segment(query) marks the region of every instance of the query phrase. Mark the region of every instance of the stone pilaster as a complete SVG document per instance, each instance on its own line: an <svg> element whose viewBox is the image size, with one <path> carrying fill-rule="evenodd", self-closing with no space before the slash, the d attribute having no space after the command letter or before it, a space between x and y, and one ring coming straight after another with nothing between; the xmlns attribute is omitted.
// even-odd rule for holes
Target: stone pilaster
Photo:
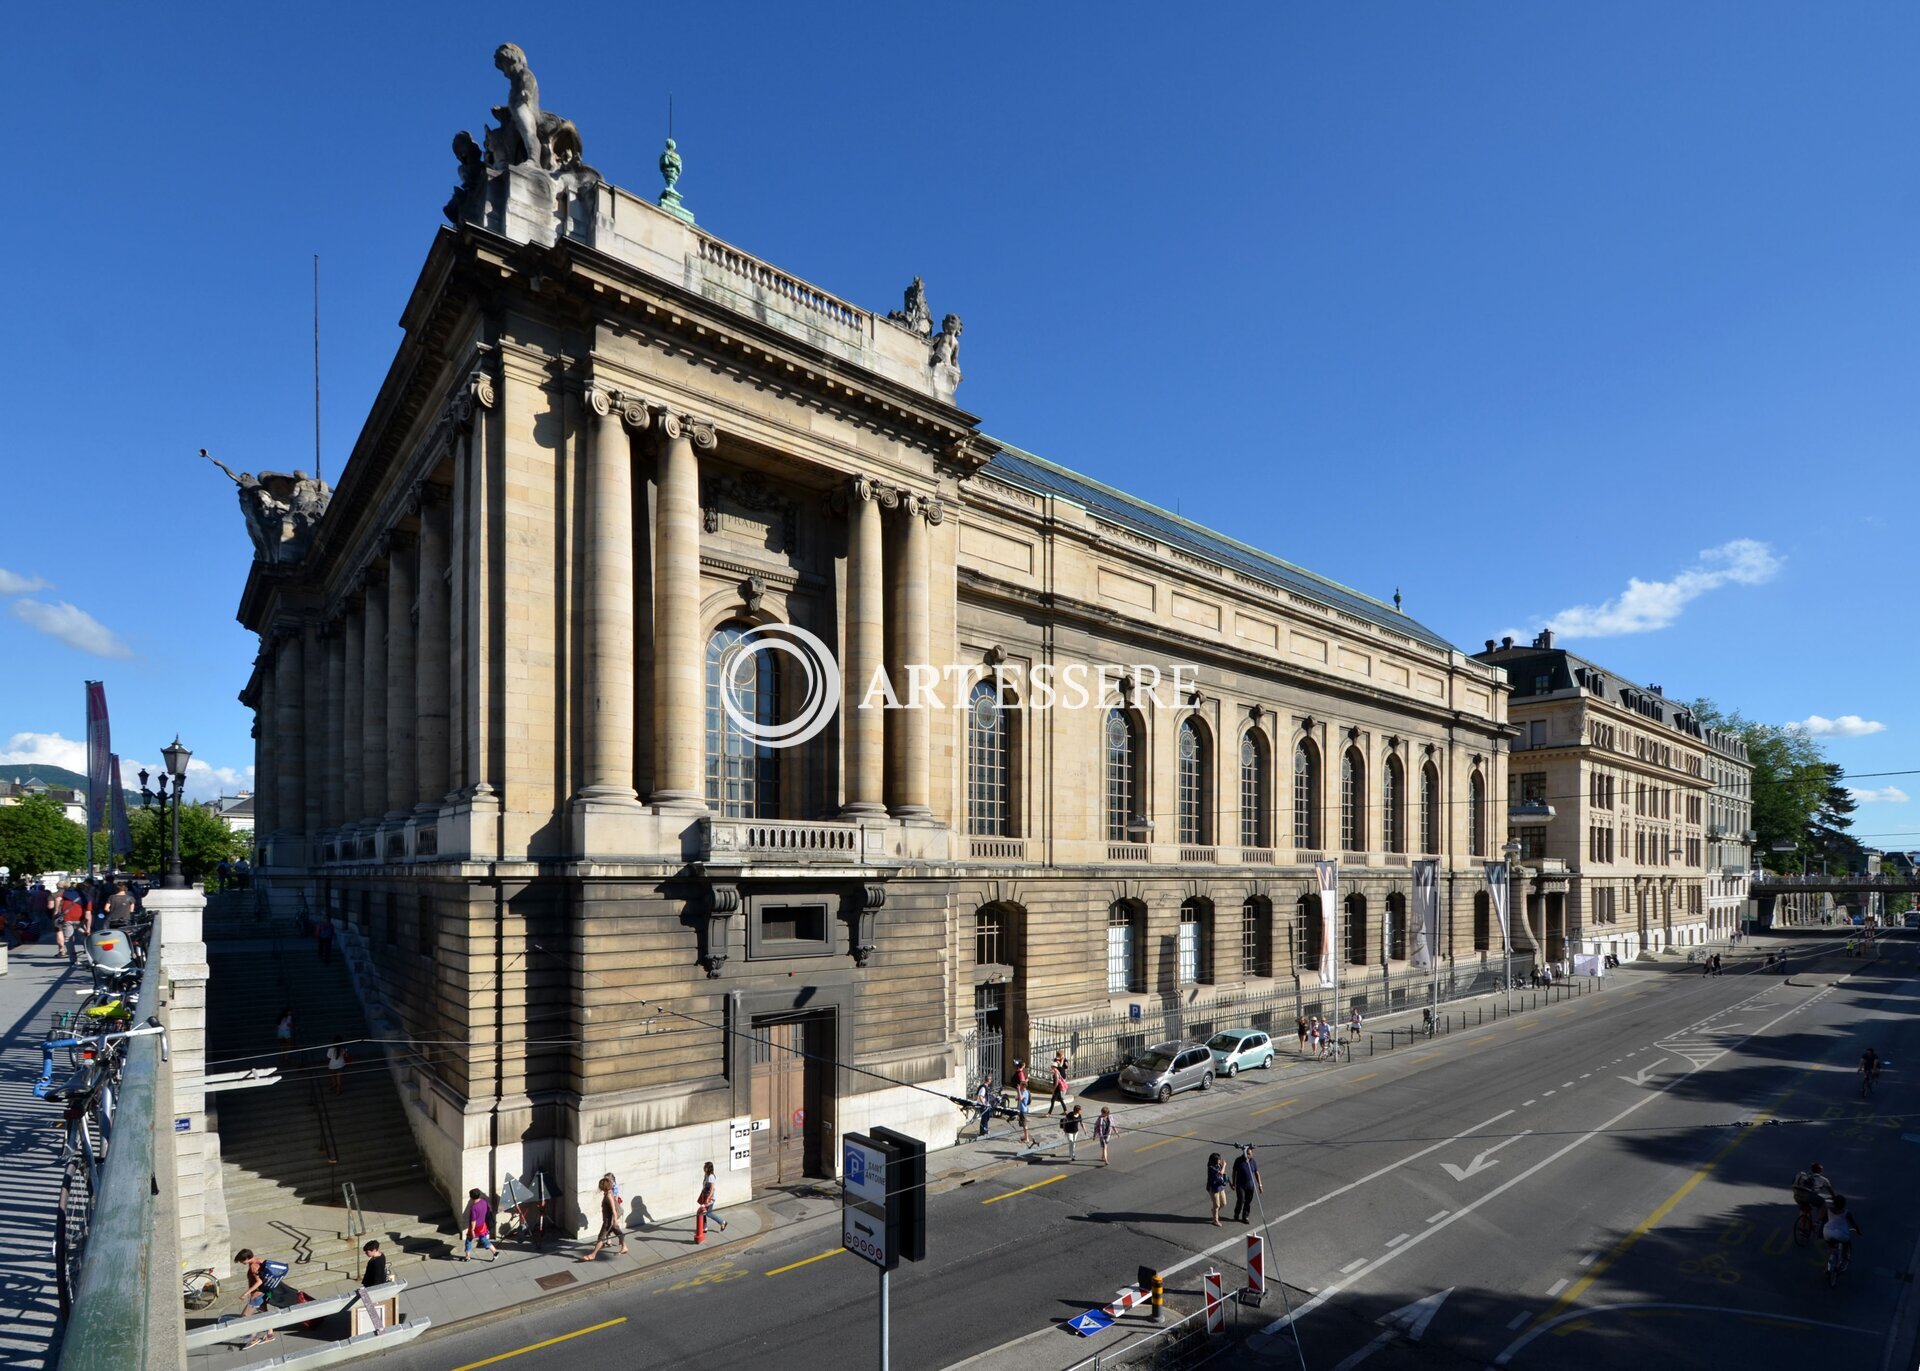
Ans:
<svg viewBox="0 0 1920 1371"><path fill-rule="evenodd" d="M278 826L280 786L278 776L276 741L278 734L276 711L275 673L276 647L270 636L263 635L263 644L259 660L254 708L255 716L254 731L256 751L255 800L256 842L264 841L274 834Z"/></svg>
<svg viewBox="0 0 1920 1371"><path fill-rule="evenodd" d="M581 725L583 745L576 804L624 806L638 802L632 782L634 734L634 523L631 432L647 428L647 407L631 397L617 397L596 383L584 393L584 409L590 436L583 498L588 510L582 590L585 700Z"/></svg>
<svg viewBox="0 0 1920 1371"><path fill-rule="evenodd" d="M362 782L361 807L356 822L377 822L386 800L388 771L387 648L389 634L387 593L384 573L369 571L364 605L363 682L361 717L361 748Z"/></svg>
<svg viewBox="0 0 1920 1371"><path fill-rule="evenodd" d="M436 812L449 788L450 592L448 573L449 545L449 507L443 492L431 485L421 488L416 648L416 812Z"/></svg>
<svg viewBox="0 0 1920 1371"><path fill-rule="evenodd" d="M273 714L276 805L275 810L276 829L285 836L300 833L304 815L304 670L303 638L297 627L277 633L273 667ZM275 865L290 865L295 845L283 842L275 856Z"/></svg>
<svg viewBox="0 0 1920 1371"><path fill-rule="evenodd" d="M885 814L885 710L859 708L876 671L884 664L885 651L883 534L878 489L867 478L854 478L849 492L846 645L848 660L844 674L841 725L846 759L843 813L850 818Z"/></svg>
<svg viewBox="0 0 1920 1371"><path fill-rule="evenodd" d="M384 798L385 818L391 823L408 818L418 797L415 704L416 668L416 632L414 614L417 549L412 535L397 529L388 535L388 594L387 603L388 645L386 660L386 758L387 782Z"/></svg>
<svg viewBox="0 0 1920 1371"><path fill-rule="evenodd" d="M344 707L344 680L345 634L344 619L336 619L324 626L320 641L324 664L324 678L321 733L321 768L315 779L321 790L321 828L337 828L344 820L344 778L342 768L342 719Z"/></svg>
<svg viewBox="0 0 1920 1371"><path fill-rule="evenodd" d="M335 723L336 751L342 779L340 811L335 826L355 825L365 814L363 753L361 723L364 711L364 653L365 625L364 604L358 596L348 599L342 615L342 681L340 713Z"/></svg>
<svg viewBox="0 0 1920 1371"><path fill-rule="evenodd" d="M690 416L667 414L661 417L662 442L657 471L655 554L655 789L650 800L659 807L705 809L703 766L705 649L700 624L700 552L699 465L695 450L712 451L717 441L713 425Z"/></svg>
<svg viewBox="0 0 1920 1371"><path fill-rule="evenodd" d="M910 667L931 667L932 649L928 523L943 517L938 503L916 495L901 494L898 505L901 526L894 603L896 625L890 674L903 704L908 701L912 679ZM896 817L917 819L931 816L931 711L924 707L902 709L896 713L901 741L889 790L891 811Z"/></svg>
<svg viewBox="0 0 1920 1371"><path fill-rule="evenodd" d="M311 623L302 628L302 703L303 803L301 827L307 838L307 862L311 862L318 850L313 840L324 825L325 791L328 768L325 748L327 723L326 696L325 641L320 624Z"/></svg>

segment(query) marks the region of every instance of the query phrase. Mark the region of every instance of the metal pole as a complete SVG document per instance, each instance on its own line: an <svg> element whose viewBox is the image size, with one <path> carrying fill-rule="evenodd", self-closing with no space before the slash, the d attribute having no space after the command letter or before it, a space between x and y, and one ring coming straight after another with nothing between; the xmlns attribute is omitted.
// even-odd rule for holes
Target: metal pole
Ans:
<svg viewBox="0 0 1920 1371"><path fill-rule="evenodd" d="M1503 978L1506 1009L1510 1016L1512 1012L1511 992L1512 980L1512 925L1514 920L1513 899L1515 882L1514 877L1516 864L1512 856L1507 855L1507 904L1505 926L1503 930L1504 972Z"/></svg>
<svg viewBox="0 0 1920 1371"><path fill-rule="evenodd" d="M880 1271L879 1311L880 1371L889 1371L890 1348L889 1305L889 1271L883 1266Z"/></svg>

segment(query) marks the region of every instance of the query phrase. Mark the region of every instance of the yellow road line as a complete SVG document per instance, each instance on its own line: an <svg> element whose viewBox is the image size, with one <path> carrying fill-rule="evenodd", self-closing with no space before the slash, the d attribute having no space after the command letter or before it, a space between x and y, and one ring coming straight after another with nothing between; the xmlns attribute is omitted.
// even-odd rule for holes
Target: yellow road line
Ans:
<svg viewBox="0 0 1920 1371"><path fill-rule="evenodd" d="M1429 1053L1418 1056L1409 1060L1409 1064L1413 1064L1432 1059L1441 1054L1435 1053Z"/></svg>
<svg viewBox="0 0 1920 1371"><path fill-rule="evenodd" d="M1536 1319L1534 1327L1544 1326L1576 1303L1607 1269L1678 1206L1723 1161L1777 1111L1797 1086L1780 1095L1772 1106L1756 1115L1753 1120L1754 1127L1739 1130L1731 1141L1699 1168L1650 1214L1617 1243L1611 1251L1591 1264L1584 1275L1567 1288L1553 1305Z"/></svg>
<svg viewBox="0 0 1920 1371"><path fill-rule="evenodd" d="M493 1356L455 1368L454 1371L471 1371L498 1363L523 1354L555 1345L591 1333L603 1330L627 1322L627 1316L621 1316L613 1319L539 1342L508 1352Z"/></svg>
<svg viewBox="0 0 1920 1371"><path fill-rule="evenodd" d="M1297 1096L1252 1110L1250 1115L1255 1116L1283 1108L1297 1102Z"/></svg>
<svg viewBox="0 0 1920 1371"><path fill-rule="evenodd" d="M1186 1133L1167 1138L1161 1141L1149 1144L1133 1149L1134 1153L1142 1152L1167 1145L1196 1135L1191 1131Z"/></svg>
<svg viewBox="0 0 1920 1371"><path fill-rule="evenodd" d="M1358 1084L1375 1078L1381 1073L1377 1072L1373 1072L1354 1079L1351 1083Z"/></svg>
<svg viewBox="0 0 1920 1371"><path fill-rule="evenodd" d="M836 1248L805 1259L766 1272L766 1276L774 1276L838 1255L847 1249L841 1248Z"/></svg>
<svg viewBox="0 0 1920 1371"><path fill-rule="evenodd" d="M1015 1190L981 1200L981 1204L990 1204L1025 1193L1065 1180L1067 1176L1063 1173Z"/></svg>

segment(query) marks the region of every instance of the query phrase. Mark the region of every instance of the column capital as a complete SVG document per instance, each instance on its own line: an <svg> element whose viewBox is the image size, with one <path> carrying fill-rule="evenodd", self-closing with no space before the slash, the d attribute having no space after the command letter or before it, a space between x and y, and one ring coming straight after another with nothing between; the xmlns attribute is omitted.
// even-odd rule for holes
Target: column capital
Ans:
<svg viewBox="0 0 1920 1371"><path fill-rule="evenodd" d="M451 502L451 486L422 478L412 484L404 507L407 514L418 517L429 508L436 508Z"/></svg>
<svg viewBox="0 0 1920 1371"><path fill-rule="evenodd" d="M668 439L688 438L696 449L710 451L717 447L717 428L712 420L698 416L666 410L660 415L660 428Z"/></svg>
<svg viewBox="0 0 1920 1371"><path fill-rule="evenodd" d="M938 498L917 493L905 488L891 489L882 488L878 497L882 506L890 510L897 509L909 519L924 519L930 526L943 523L946 513L945 505Z"/></svg>
<svg viewBox="0 0 1920 1371"><path fill-rule="evenodd" d="M415 544L417 536L413 531L396 527L387 530L382 536L380 545L382 554L390 557L395 553L410 550Z"/></svg>
<svg viewBox="0 0 1920 1371"><path fill-rule="evenodd" d="M485 371L477 369L469 375L466 381L448 400L447 417L456 428L464 430L470 425L477 411L491 409L495 403L495 391L492 379Z"/></svg>

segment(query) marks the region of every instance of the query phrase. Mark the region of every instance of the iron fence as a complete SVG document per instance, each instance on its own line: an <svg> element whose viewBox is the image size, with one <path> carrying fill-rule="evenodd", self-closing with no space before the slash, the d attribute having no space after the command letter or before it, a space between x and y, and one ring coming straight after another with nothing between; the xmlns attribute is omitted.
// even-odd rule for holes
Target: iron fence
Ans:
<svg viewBox="0 0 1920 1371"><path fill-rule="evenodd" d="M1192 1371L1231 1349L1235 1340L1228 1335L1208 1335L1204 1308L1119 1347L1100 1350L1089 1358L1071 1365L1066 1371L1111 1371L1118 1368L1128 1368L1137 1371ZM1239 1305L1229 1299L1226 1303L1229 1324L1237 1324Z"/></svg>

